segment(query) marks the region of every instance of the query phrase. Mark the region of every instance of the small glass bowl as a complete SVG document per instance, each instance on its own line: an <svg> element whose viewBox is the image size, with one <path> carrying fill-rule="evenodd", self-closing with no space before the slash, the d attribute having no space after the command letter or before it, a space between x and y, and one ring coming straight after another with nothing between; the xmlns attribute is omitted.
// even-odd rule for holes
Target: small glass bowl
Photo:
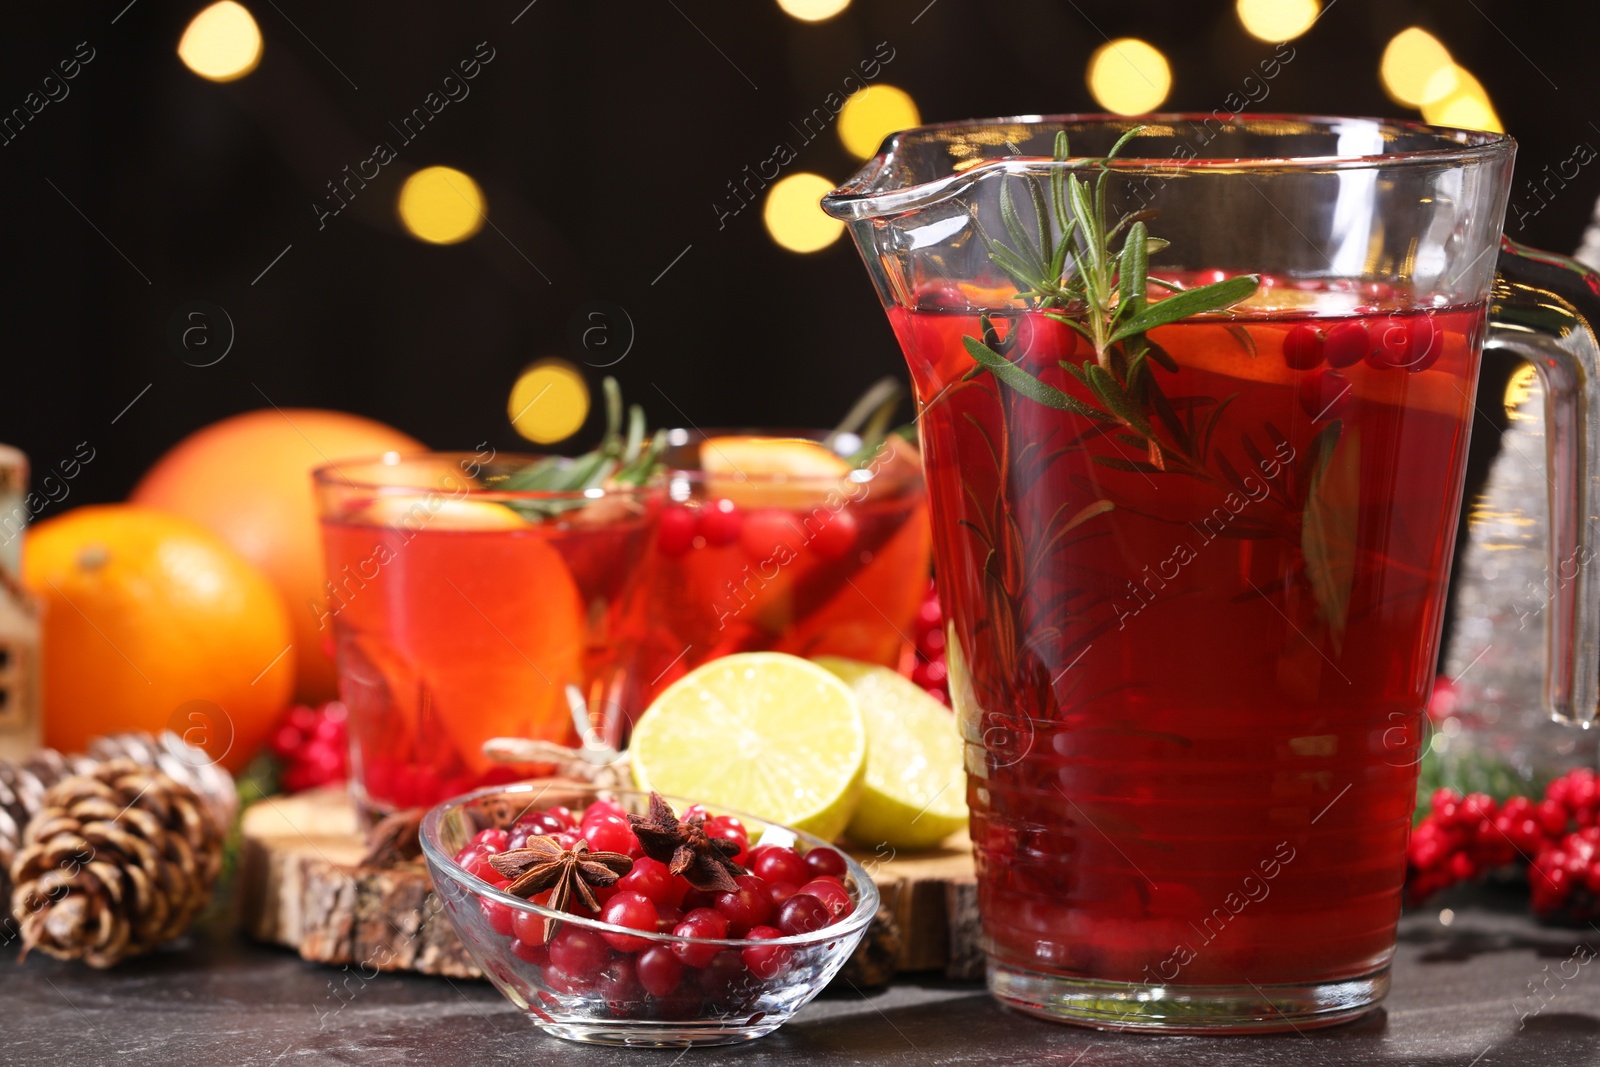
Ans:
<svg viewBox="0 0 1600 1067"><path fill-rule="evenodd" d="M565 782L530 782L484 788L432 807L421 824L420 841L434 887L456 931L482 970L510 1001L527 1012L545 1033L576 1041L650 1047L727 1044L763 1037L789 1019L828 983L854 951L877 911L880 895L866 871L847 855L844 881L854 904L850 913L816 932L767 940L681 938L670 934L646 933L550 909L500 891L458 866L453 858L482 828L507 825L522 813L563 805L577 810L602 797L640 815L647 810L648 793L630 789L599 789ZM507 927L507 912L559 917L562 926L641 939L657 945L698 945L700 954L716 952L706 967L684 966L682 979L673 995L659 999L602 972L598 979L573 980L549 965L542 946L529 946L495 929ZM737 816L746 826L751 843L782 843L803 852L830 845L815 836L720 806L715 813ZM781 949L778 965L768 952L762 970L776 972L761 978L743 963L744 948ZM680 815L694 801L667 797ZM612 963L638 955L612 950Z"/></svg>

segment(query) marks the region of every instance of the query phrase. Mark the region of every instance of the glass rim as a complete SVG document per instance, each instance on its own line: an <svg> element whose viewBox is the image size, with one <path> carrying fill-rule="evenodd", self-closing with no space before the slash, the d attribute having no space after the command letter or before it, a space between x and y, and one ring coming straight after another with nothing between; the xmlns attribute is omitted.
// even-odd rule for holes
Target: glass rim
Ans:
<svg viewBox="0 0 1600 1067"><path fill-rule="evenodd" d="M1408 119L1266 112L1160 112L1136 116L1095 113L1039 114L954 121L917 126L890 135L859 172L821 199L823 209L838 220L853 221L908 211L941 200L954 185L964 187L971 179L996 172L1015 173L1058 166L1068 170L1094 169L1126 173L1209 174L1379 169L1406 166L1440 166L1514 154L1517 142L1507 134L1435 125ZM996 156L917 184L873 192L866 189L896 157L904 141L916 136L1005 126L1098 125L1107 127L1174 126L1179 123L1224 123L1243 127L1253 124L1294 123L1319 127L1331 134L1339 124L1357 123L1434 137L1437 147L1386 154L1234 157L1148 157L1121 155L1110 161L1090 156L1072 156L1058 164L1051 157L1032 155Z"/></svg>
<svg viewBox="0 0 1600 1067"><path fill-rule="evenodd" d="M619 934L663 944L686 943L740 948L755 945L808 947L859 934L875 917L881 899L875 883L860 863L843 850L811 834L777 822L717 804L717 812L737 817L747 825L756 824L783 830L812 847L830 847L845 860L848 872L856 884L857 903L852 913L836 923L807 933L764 940L733 938L716 939L683 937L670 933L642 931L548 908L531 900L508 894L459 867L438 842L439 826L449 812L486 798L514 794L543 792L551 786L564 793L586 793L598 797L603 792L648 796L650 792L633 787L604 788L584 783L533 780L478 788L430 807L421 821L418 837L430 870L439 869L462 889L514 909L571 924L603 934ZM671 795L663 795L680 812L697 801Z"/></svg>
<svg viewBox="0 0 1600 1067"><path fill-rule="evenodd" d="M524 465L550 458L548 454L516 452L497 452L489 459L482 459L482 453L462 451L424 451L402 452L392 451L331 461L313 468L311 474L315 487L343 490L355 490L394 495L422 495L433 492L483 499L512 500L567 500L647 497L661 494L662 488L656 479L635 485L566 490L512 490L487 486L465 484L466 469L462 464L470 462L482 467L504 462ZM450 460L460 469L464 478L461 487L449 488L434 484L413 484L354 478L345 472L344 467L400 467L412 461Z"/></svg>
<svg viewBox="0 0 1600 1067"><path fill-rule="evenodd" d="M708 472L701 468L684 466L664 459L660 476L670 482L704 483L712 479L724 480L733 485L759 485L804 488L808 487L837 488L844 483L869 484L881 479L899 484L921 483L925 481L920 462L916 471L905 470L884 472L873 470L870 461L837 474L790 474L782 472L759 472L748 474L735 468L732 472ZM668 430L668 451L688 445L697 435L701 442L723 436L759 437L777 440L801 440L819 444L835 431L821 428L674 427ZM907 445L916 449L920 459L920 444L907 440ZM866 472L868 477L857 477L862 472Z"/></svg>

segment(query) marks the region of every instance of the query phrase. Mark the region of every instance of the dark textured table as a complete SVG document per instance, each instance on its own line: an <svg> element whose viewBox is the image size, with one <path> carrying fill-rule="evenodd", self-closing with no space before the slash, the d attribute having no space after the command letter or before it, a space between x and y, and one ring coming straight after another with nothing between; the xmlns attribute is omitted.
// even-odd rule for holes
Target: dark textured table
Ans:
<svg viewBox="0 0 1600 1067"><path fill-rule="evenodd" d="M477 1063L608 1065L734 1062L751 1065L816 1063L1137 1065L1278 1064L1555 1065L1600 1063L1600 963L1586 962L1600 944L1600 931L1542 928L1526 917L1525 898L1482 892L1454 899L1449 926L1436 906L1405 918L1387 1008L1351 1025L1316 1032L1249 1038L1210 1038L1104 1034L1042 1022L1003 1011L978 987L905 981L877 994L829 991L778 1032L753 1044L686 1052L582 1047L544 1036L485 983L387 974L365 981L353 971L309 965L286 951L253 945L234 934L224 916L160 953L103 973L38 957L0 971L0 1064L229 1064L289 1067L306 1064Z"/></svg>

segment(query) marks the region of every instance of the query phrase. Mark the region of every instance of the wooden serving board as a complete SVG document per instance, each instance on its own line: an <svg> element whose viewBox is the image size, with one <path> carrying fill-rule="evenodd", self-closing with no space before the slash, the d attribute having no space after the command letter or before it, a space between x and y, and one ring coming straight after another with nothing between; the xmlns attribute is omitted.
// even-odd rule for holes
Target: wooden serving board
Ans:
<svg viewBox="0 0 1600 1067"><path fill-rule="evenodd" d="M354 807L344 790L328 789L260 801L244 812L238 882L241 927L255 939L292 948L309 961L387 971L408 970L451 977L481 977L478 968L460 943L422 867L364 868L358 865L366 849ZM855 853L880 888L880 914L851 967L862 983L881 984L895 971L939 971L954 979L976 978L983 972L971 851L964 833L953 836L943 848L907 855Z"/></svg>

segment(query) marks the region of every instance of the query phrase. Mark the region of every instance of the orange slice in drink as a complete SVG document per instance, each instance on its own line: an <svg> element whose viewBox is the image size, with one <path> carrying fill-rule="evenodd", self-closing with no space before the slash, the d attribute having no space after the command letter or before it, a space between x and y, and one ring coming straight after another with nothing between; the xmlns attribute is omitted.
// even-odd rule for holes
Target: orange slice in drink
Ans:
<svg viewBox="0 0 1600 1067"><path fill-rule="evenodd" d="M710 497L727 499L741 507L803 507L816 504L838 488L840 480L850 473L850 464L820 443L802 438L727 436L708 438L700 446L700 462L706 477L707 491Z"/></svg>

